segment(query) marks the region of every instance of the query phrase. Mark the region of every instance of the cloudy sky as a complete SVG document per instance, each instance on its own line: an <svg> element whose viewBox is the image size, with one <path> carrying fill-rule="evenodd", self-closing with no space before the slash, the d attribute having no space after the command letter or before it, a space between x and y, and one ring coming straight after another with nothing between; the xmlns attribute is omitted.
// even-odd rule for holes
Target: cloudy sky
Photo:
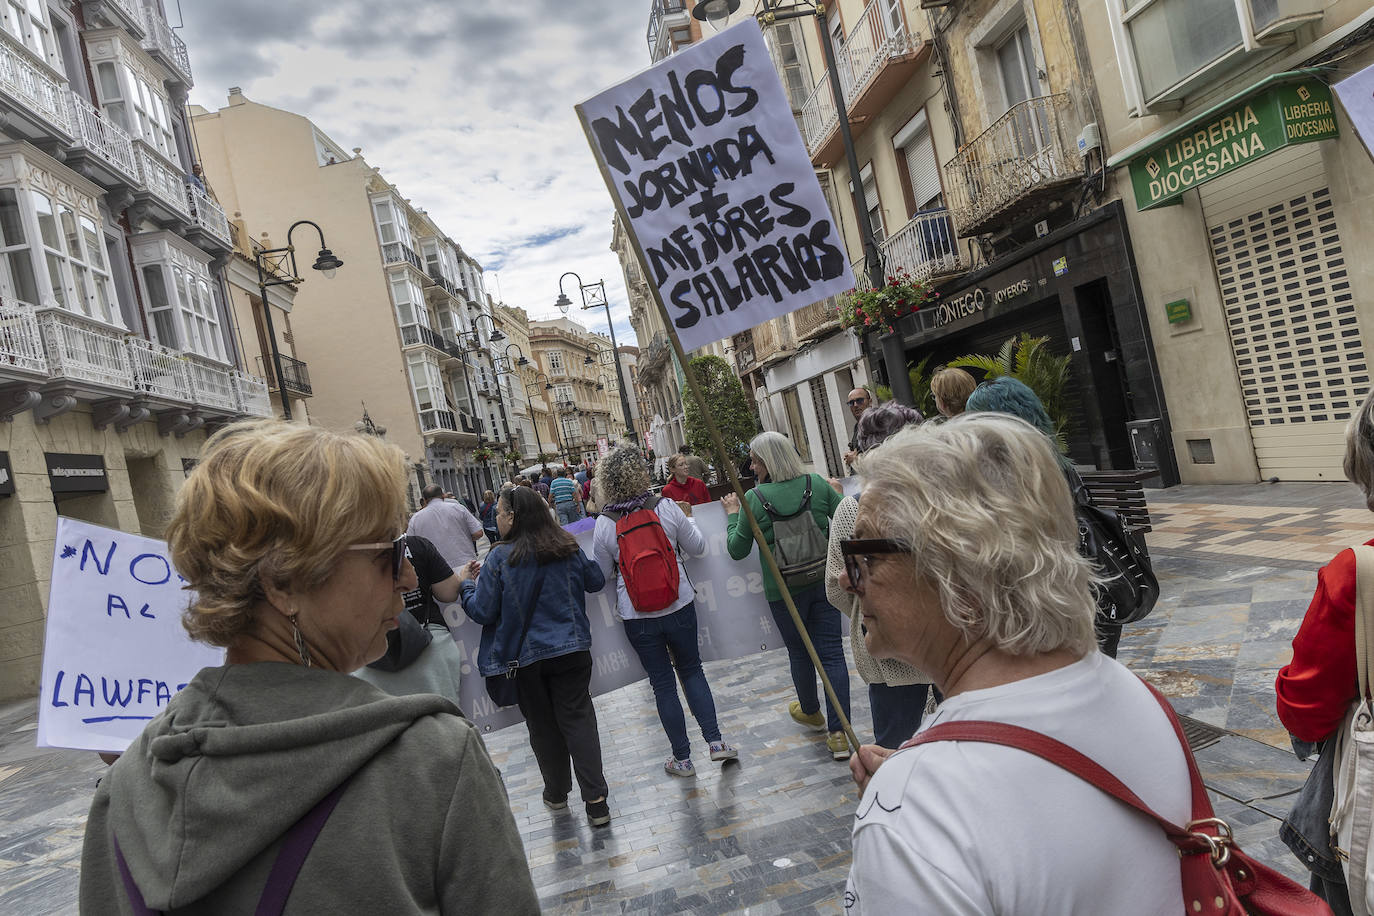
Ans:
<svg viewBox="0 0 1374 916"><path fill-rule="evenodd" d="M605 279L621 343L634 343L623 279L616 257L609 250L613 208L572 106L650 64L645 37L651 0L389 0L380 3L355 0L181 0L182 28L195 76L190 100L212 110L225 106L227 89L237 85L252 100L307 115L346 150L362 146L365 158L485 266L488 290L536 317L554 317L559 275L573 269L588 281ZM592 329L605 330L605 313L601 310L573 316ZM166 0L170 21L177 23L176 0Z"/></svg>

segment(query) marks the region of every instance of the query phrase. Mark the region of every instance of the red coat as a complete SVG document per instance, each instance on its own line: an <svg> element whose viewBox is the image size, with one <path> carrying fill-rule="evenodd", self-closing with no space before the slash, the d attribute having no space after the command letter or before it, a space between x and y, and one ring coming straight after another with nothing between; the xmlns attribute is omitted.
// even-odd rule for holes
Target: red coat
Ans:
<svg viewBox="0 0 1374 916"><path fill-rule="evenodd" d="M1356 568L1353 550L1348 549L1341 552L1319 572L1317 588L1293 644L1293 660L1279 671L1275 685L1278 716L1285 727L1298 739L1314 742L1324 740L1339 728L1350 705L1359 691L1355 657L1355 622Z"/></svg>
<svg viewBox="0 0 1374 916"><path fill-rule="evenodd" d="M668 483L663 487L661 495L676 501L685 501L692 505L704 504L712 501L706 486L701 479L694 477L688 477L685 484L678 484L675 478L670 479Z"/></svg>

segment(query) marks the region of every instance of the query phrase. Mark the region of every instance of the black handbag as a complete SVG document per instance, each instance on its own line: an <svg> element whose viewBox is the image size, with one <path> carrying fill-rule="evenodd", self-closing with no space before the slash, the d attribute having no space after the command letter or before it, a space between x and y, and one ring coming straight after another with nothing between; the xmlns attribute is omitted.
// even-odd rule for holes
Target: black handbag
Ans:
<svg viewBox="0 0 1374 916"><path fill-rule="evenodd" d="M387 634L387 651L383 656L367 666L372 669L387 672L396 672L404 669L418 659L434 638L428 627L420 623L410 611L404 611L400 614L398 627Z"/></svg>
<svg viewBox="0 0 1374 916"><path fill-rule="evenodd" d="M518 693L516 677L519 667L519 655L532 620L534 608L541 590L545 571L541 569L537 575L534 587L524 614L524 621L520 638L514 652L515 658L506 662L506 670L500 674L485 676L486 690L493 703L498 707L509 707L518 705Z"/></svg>

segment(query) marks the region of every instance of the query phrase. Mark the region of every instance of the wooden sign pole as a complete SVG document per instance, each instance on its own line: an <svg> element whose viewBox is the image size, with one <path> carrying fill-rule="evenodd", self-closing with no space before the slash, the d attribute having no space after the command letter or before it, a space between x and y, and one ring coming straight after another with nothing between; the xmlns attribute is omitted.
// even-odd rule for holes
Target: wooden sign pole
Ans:
<svg viewBox="0 0 1374 916"><path fill-rule="evenodd" d="M649 287L676 357L691 391L697 402L715 451L718 465L726 474L739 501L740 509L747 521L765 567L779 585L783 600L812 663L820 678L827 698L841 723L843 731L854 753L858 752L859 742L849 720L839 702L783 578L774 555L749 507L733 461L727 453L718 427L707 405L697 377L681 346L676 331L656 283L648 282ZM614 180L597 151L591 129L582 106L578 105L576 110L594 159L597 163L616 209L641 265L649 263L618 195L614 190Z"/></svg>

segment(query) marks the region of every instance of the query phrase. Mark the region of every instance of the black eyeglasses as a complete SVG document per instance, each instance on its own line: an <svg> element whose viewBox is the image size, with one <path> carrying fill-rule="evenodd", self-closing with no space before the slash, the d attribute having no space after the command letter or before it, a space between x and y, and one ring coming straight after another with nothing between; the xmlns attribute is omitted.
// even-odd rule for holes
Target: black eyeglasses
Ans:
<svg viewBox="0 0 1374 916"><path fill-rule="evenodd" d="M876 539L842 539L839 544L849 582L849 590L859 595L864 594L864 580L871 569L871 564L874 556L897 554L911 554L911 548L905 542L884 538Z"/></svg>
<svg viewBox="0 0 1374 916"><path fill-rule="evenodd" d="M409 555L406 538L403 533L392 541L367 543L350 545L347 550L382 550L390 547L392 552L390 556L393 581L398 581L403 562Z"/></svg>
<svg viewBox="0 0 1374 916"><path fill-rule="evenodd" d="M847 401L847 405L851 407L856 407L865 405L869 402L869 398L855 398Z"/></svg>

